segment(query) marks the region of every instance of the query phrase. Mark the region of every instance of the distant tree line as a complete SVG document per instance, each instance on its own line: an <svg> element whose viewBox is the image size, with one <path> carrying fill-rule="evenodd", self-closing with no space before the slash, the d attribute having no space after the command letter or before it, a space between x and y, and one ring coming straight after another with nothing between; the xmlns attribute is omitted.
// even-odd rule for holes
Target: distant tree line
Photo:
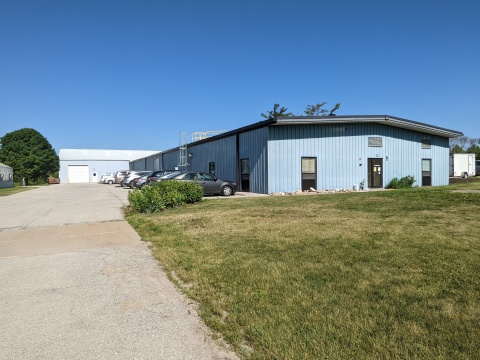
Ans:
<svg viewBox="0 0 480 360"><path fill-rule="evenodd" d="M480 138L469 138L465 136L450 139L450 153L471 153L476 154L476 159L480 160Z"/></svg>

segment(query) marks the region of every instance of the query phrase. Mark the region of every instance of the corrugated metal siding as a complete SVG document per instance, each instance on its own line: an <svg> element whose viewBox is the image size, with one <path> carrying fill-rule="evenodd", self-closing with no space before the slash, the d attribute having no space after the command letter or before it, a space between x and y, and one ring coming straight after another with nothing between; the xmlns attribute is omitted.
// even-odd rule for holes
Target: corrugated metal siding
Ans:
<svg viewBox="0 0 480 360"><path fill-rule="evenodd" d="M147 157L140 158L130 162L130 168L131 170L140 171L151 171L162 170L162 159L163 153L159 152Z"/></svg>
<svg viewBox="0 0 480 360"><path fill-rule="evenodd" d="M268 192L295 191L301 188L301 157L317 157L317 189L351 188L363 180L368 181L368 158L383 158L383 182L384 186L394 177L398 178L409 175L413 175L417 181L415 185L421 186L421 158L432 158L432 185L448 185L448 139L436 136L378 124L331 124L323 125L270 126L270 138L268 146ZM383 147L368 147L368 139L372 136L383 137ZM421 139L429 139L432 143L431 149L421 149Z"/></svg>
<svg viewBox="0 0 480 360"><path fill-rule="evenodd" d="M163 155L163 170L173 170L178 167L179 163L179 152L180 151L176 150L171 152L165 153ZM162 166L162 160L160 160L160 166Z"/></svg>
<svg viewBox="0 0 480 360"><path fill-rule="evenodd" d="M215 176L222 179L232 181L236 181L236 136L234 135L209 142L200 144L190 143L187 147L187 154L191 154L192 156L188 158L189 165L188 170L209 173L209 162L215 162Z"/></svg>
<svg viewBox="0 0 480 360"><path fill-rule="evenodd" d="M250 167L250 192L261 193L268 193L268 181L267 158L267 147L269 132L269 127L265 127L239 134L239 155L240 159L249 159Z"/></svg>

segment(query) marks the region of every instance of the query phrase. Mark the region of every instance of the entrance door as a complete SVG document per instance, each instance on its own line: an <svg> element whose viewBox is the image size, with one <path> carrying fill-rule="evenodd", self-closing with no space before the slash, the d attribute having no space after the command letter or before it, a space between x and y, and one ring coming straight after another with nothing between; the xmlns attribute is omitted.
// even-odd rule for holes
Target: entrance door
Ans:
<svg viewBox="0 0 480 360"><path fill-rule="evenodd" d="M431 186L431 159L422 159L422 186Z"/></svg>
<svg viewBox="0 0 480 360"><path fill-rule="evenodd" d="M468 155L468 176L475 175L475 155Z"/></svg>
<svg viewBox="0 0 480 360"><path fill-rule="evenodd" d="M242 159L241 162L241 191L244 192L250 192L250 174L249 159Z"/></svg>
<svg viewBox="0 0 480 360"><path fill-rule="evenodd" d="M368 161L368 187L371 188L382 188L383 186L383 176L382 171L383 163L383 159L375 158L369 158Z"/></svg>
<svg viewBox="0 0 480 360"><path fill-rule="evenodd" d="M302 191L309 190L310 188L317 189L317 170L316 165L317 159L314 157L302 157L301 161L302 173Z"/></svg>

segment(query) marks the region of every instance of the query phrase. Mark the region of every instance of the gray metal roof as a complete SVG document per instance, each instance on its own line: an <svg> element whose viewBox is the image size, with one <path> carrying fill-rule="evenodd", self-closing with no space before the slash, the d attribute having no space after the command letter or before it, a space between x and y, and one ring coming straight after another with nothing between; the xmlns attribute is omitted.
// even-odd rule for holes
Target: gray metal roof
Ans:
<svg viewBox="0 0 480 360"><path fill-rule="evenodd" d="M313 117L309 116L300 116L278 117L273 125L292 125L315 124L327 124L350 123L378 123L400 128L408 129L419 132L427 133L444 137L453 138L464 135L463 133L457 131L439 127L419 122L404 119L387 115L363 115L361 116L317 116Z"/></svg>
<svg viewBox="0 0 480 360"><path fill-rule="evenodd" d="M136 159L141 158L147 157L153 154L158 153L158 151L146 150L118 150L96 149L60 149L59 154L60 161L64 160L68 160L72 161L79 160L84 161L91 160L99 160L103 161L107 160L116 161L131 161Z"/></svg>

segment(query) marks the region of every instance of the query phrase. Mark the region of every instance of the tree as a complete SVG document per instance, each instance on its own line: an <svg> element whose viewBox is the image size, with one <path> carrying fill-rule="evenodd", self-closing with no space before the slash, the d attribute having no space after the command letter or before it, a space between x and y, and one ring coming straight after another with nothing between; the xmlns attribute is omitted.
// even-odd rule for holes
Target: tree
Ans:
<svg viewBox="0 0 480 360"><path fill-rule="evenodd" d="M14 171L14 181L18 183L24 178L32 184L46 183L48 177L59 171L59 158L54 150L48 140L37 131L30 128L24 128L8 133L0 138L0 162L12 167Z"/></svg>
<svg viewBox="0 0 480 360"><path fill-rule="evenodd" d="M315 105L307 105L306 110L304 111L307 116L321 116L325 115L328 111L328 110L321 108L327 103L325 102L321 103L319 103Z"/></svg>
<svg viewBox="0 0 480 360"><path fill-rule="evenodd" d="M289 110L288 109L284 107L280 107L280 105L275 103L272 111L267 111L267 114L261 113L261 116L267 119L269 119L282 116L291 116L294 114L290 112L286 112Z"/></svg>
<svg viewBox="0 0 480 360"><path fill-rule="evenodd" d="M335 111L339 109L341 105L341 103L337 103L334 107L334 108L330 110L329 116L333 116Z"/></svg>
<svg viewBox="0 0 480 360"><path fill-rule="evenodd" d="M475 143L473 143L467 150L466 152L476 154L476 159L479 160L480 160L480 147Z"/></svg>
<svg viewBox="0 0 480 360"><path fill-rule="evenodd" d="M450 151L453 154L459 154L464 153L464 150L457 144L453 146Z"/></svg>
<svg viewBox="0 0 480 360"><path fill-rule="evenodd" d="M465 151L465 147L466 145L469 141L468 137L464 136L459 136L461 137L451 138L450 141L450 152L455 153L462 153ZM455 152L454 150L455 148Z"/></svg>
<svg viewBox="0 0 480 360"><path fill-rule="evenodd" d="M321 108L326 104L326 102L322 102L315 105L307 105L306 110L304 111L307 116L334 116L334 112L340 108L341 104L337 103L334 107L334 108L329 111L326 109Z"/></svg>

